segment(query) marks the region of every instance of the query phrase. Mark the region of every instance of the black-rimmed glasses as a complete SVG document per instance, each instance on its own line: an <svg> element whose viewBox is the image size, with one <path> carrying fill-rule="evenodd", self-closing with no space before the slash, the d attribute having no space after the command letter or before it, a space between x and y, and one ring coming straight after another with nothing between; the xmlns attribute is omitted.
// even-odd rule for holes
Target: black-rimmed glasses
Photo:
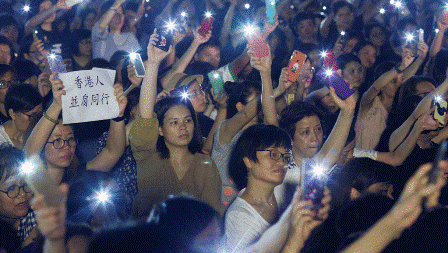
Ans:
<svg viewBox="0 0 448 253"><path fill-rule="evenodd" d="M64 140L60 138L53 140L55 141L49 142L45 142L48 144L52 144L54 148L59 149L63 148L65 145L66 142L70 147L75 147L77 144L77 139L74 137L70 137L69 139L65 140Z"/></svg>
<svg viewBox="0 0 448 253"><path fill-rule="evenodd" d="M283 160L286 164L290 164L292 161L292 154L290 153L282 153L277 150L273 149L267 149L265 150L256 150L259 151L269 151L270 153L270 158L276 161L278 161L281 157Z"/></svg>
<svg viewBox="0 0 448 253"><path fill-rule="evenodd" d="M20 189L23 189L25 193L31 193L32 190L31 189L27 184L25 184L21 186L15 185L11 185L13 186L9 187L7 191L4 191L0 190L0 192L6 193L9 198L16 198L20 193Z"/></svg>

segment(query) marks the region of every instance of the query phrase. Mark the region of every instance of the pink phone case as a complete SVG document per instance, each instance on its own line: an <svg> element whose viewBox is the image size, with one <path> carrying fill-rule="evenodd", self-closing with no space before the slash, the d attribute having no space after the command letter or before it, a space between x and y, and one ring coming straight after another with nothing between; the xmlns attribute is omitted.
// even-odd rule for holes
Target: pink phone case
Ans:
<svg viewBox="0 0 448 253"><path fill-rule="evenodd" d="M264 57L269 55L269 48L267 44L264 39L262 37L259 29L252 35L248 37L248 46L249 50L253 51L255 57Z"/></svg>
<svg viewBox="0 0 448 253"><path fill-rule="evenodd" d="M324 59L323 66L327 66L331 67L334 71L337 71L338 67L337 68L337 63L336 58L332 49L330 49L326 51L327 54L325 58Z"/></svg>

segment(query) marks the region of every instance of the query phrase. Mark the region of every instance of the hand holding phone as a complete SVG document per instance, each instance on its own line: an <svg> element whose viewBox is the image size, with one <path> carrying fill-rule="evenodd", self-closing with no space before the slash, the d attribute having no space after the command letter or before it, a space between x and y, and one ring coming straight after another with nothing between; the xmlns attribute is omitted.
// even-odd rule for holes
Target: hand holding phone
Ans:
<svg viewBox="0 0 448 253"><path fill-rule="evenodd" d="M352 89L350 89L349 84L345 82L345 80L337 73L330 68L326 67L322 67L316 74L318 78L329 86L332 86L335 90L336 95L340 98L340 99L345 100L352 95L355 91Z"/></svg>
<svg viewBox="0 0 448 253"><path fill-rule="evenodd" d="M440 161L444 160L447 154L448 143L447 140L444 140L440 145L437 152L434 162L433 162L431 170L428 172L429 176L429 183L434 183L436 182L440 172L439 168L438 164L439 166Z"/></svg>
<svg viewBox="0 0 448 253"><path fill-rule="evenodd" d="M313 162L310 161L303 163L302 170L301 184L302 192L302 199L307 200L311 200L313 205L308 208L317 212L322 206L323 208L322 200L324 197L325 186L327 178L324 170L317 164Z"/></svg>
<svg viewBox="0 0 448 253"><path fill-rule="evenodd" d="M265 0L266 8L266 15L268 19L268 23L270 24L274 24L275 23L276 9L276 5L275 0Z"/></svg>
<svg viewBox="0 0 448 253"><path fill-rule="evenodd" d="M323 66L327 66L336 71L338 70L337 62L333 49L329 49L324 52L324 55Z"/></svg>
<svg viewBox="0 0 448 253"><path fill-rule="evenodd" d="M207 74L211 85L213 89L214 94L220 95L223 94L224 90L224 83L222 75L217 71L212 71Z"/></svg>
<svg viewBox="0 0 448 253"><path fill-rule="evenodd" d="M169 49L170 45L174 44L173 43L173 39L175 30L175 24L173 23L169 23L166 27L162 27L157 29L158 38L158 42L157 40L155 47L162 49L162 50L167 52Z"/></svg>
<svg viewBox="0 0 448 253"><path fill-rule="evenodd" d="M62 56L57 54L48 54L47 56L47 60L49 64L51 72L54 73L54 72L59 73L67 73L66 67L64 62ZM58 79L58 75L57 76L56 74L55 79Z"/></svg>
<svg viewBox="0 0 448 253"><path fill-rule="evenodd" d="M434 104L436 108L434 114L434 119L444 126L445 124L445 118L448 108L448 103L443 98L437 97L437 99L434 99Z"/></svg>
<svg viewBox="0 0 448 253"><path fill-rule="evenodd" d="M260 30L257 26L254 31L250 34L249 34L247 39L248 41L248 46L249 50L253 51L255 57L264 57L269 55L270 54L268 45L265 41L265 40L261 34Z"/></svg>
<svg viewBox="0 0 448 253"><path fill-rule="evenodd" d="M208 17L207 16L202 20L201 25L198 31L198 32L201 36L205 37L207 34L212 28L214 20L214 16L213 18L212 16Z"/></svg>
<svg viewBox="0 0 448 253"><path fill-rule="evenodd" d="M306 59L306 55L302 53L299 51L295 50L292 55L290 61L288 65L288 69L287 70L289 75L288 76L288 81L295 82L297 82L299 76L302 70L304 63Z"/></svg>
<svg viewBox="0 0 448 253"><path fill-rule="evenodd" d="M135 73L137 77L142 78L145 76L145 71L146 73L145 67L140 54L136 53L131 53L130 56L130 60L133 65L134 65L135 69Z"/></svg>

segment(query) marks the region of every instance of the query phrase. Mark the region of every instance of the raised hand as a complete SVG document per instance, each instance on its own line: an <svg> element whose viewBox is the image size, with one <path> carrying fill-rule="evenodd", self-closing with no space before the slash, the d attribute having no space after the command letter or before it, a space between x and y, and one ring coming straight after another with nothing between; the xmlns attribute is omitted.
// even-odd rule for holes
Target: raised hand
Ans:
<svg viewBox="0 0 448 253"><path fill-rule="evenodd" d="M213 88L211 88L211 93L213 97L213 99L217 104L218 109L223 109L227 107L227 94L224 92L220 94L215 94Z"/></svg>
<svg viewBox="0 0 448 253"><path fill-rule="evenodd" d="M49 80L49 74L45 72L42 72L38 77L38 90L41 96L44 97L50 92L52 88L51 84Z"/></svg>
<svg viewBox="0 0 448 253"><path fill-rule="evenodd" d="M264 25L263 36L265 39L275 30L279 23L278 18L278 16L275 17L275 22L272 24L271 24L266 20L265 19Z"/></svg>
<svg viewBox="0 0 448 253"><path fill-rule="evenodd" d="M50 81L52 86L53 98L54 98L53 103L55 103L62 108L62 95L66 95L66 91L64 89L65 87L61 79L57 79L53 78L55 77L57 73L55 72L50 75Z"/></svg>
<svg viewBox="0 0 448 253"><path fill-rule="evenodd" d="M338 106L341 110L352 111L354 111L356 106L356 102L355 93L350 96L345 100L340 99L337 95L334 89L334 87L330 86L330 93L334 101Z"/></svg>
<svg viewBox="0 0 448 253"><path fill-rule="evenodd" d="M418 47L418 56L420 57L424 57L422 58L426 57L429 47L428 46L424 41L420 41L418 44L417 49Z"/></svg>
<svg viewBox="0 0 448 253"><path fill-rule="evenodd" d="M270 73L271 71L271 58L269 45L268 44L268 49L269 55L268 55L264 57L254 57L255 53L249 49L248 54L251 58L250 62L252 67L260 71L260 73Z"/></svg>
<svg viewBox="0 0 448 253"><path fill-rule="evenodd" d="M136 76L135 67L132 62L130 62L127 68L128 78L135 87L139 87L141 85L143 78L140 78Z"/></svg>
<svg viewBox="0 0 448 253"><path fill-rule="evenodd" d="M166 52L163 50L159 48L155 47L156 43L158 40L159 35L157 33L157 29L154 29L154 31L150 38L150 40L147 48L148 60L148 64L158 64L167 56L174 51L173 50L172 44L170 47L168 51Z"/></svg>
<svg viewBox="0 0 448 253"><path fill-rule="evenodd" d="M118 104L119 109L119 113L118 117L122 117L124 114L125 109L127 104L127 98L124 93L122 85L119 83L117 83L113 85L114 90L114 94L116 97Z"/></svg>
<svg viewBox="0 0 448 253"><path fill-rule="evenodd" d="M292 83L292 82L288 80L289 78L288 68L287 67L283 67L281 73L279 80L279 84L275 90L274 91L274 96L278 97L277 96L284 93L287 89L291 87Z"/></svg>
<svg viewBox="0 0 448 253"><path fill-rule="evenodd" d="M211 29L205 36L200 35L198 32L198 31L201 27L200 25L194 32L194 38L193 43L197 43L195 44L200 45L207 42L210 38L212 34L212 33Z"/></svg>
<svg viewBox="0 0 448 253"><path fill-rule="evenodd" d="M170 91L166 90L162 90L161 92L157 94L156 101L157 102L162 99L166 97L169 97L170 95Z"/></svg>

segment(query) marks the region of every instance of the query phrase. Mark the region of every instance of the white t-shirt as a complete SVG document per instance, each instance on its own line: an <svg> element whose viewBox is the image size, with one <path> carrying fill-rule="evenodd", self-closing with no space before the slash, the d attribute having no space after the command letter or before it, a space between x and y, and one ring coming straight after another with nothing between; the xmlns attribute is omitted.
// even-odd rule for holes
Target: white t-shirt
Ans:
<svg viewBox="0 0 448 253"><path fill-rule="evenodd" d="M2 124L0 127L0 144L7 143L12 144L10 145L14 145L13 143L6 132L4 127Z"/></svg>

